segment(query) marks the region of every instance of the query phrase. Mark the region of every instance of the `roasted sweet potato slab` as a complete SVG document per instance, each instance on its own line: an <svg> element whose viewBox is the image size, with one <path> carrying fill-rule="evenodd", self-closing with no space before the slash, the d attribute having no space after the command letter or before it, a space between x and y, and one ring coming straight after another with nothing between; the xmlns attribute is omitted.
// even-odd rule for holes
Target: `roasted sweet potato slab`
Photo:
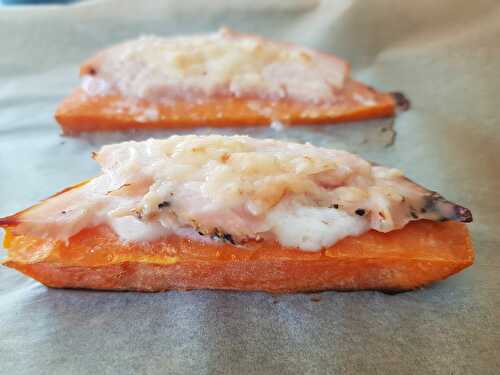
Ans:
<svg viewBox="0 0 500 375"><path fill-rule="evenodd" d="M145 82L142 72L147 78L151 72L158 72L158 66L168 66L169 53L176 53L175 45L162 46L161 41L149 50L142 44L140 49L134 51L141 56L163 56L166 61L153 59L154 69L135 55L131 57L127 54L132 43L141 43L136 40L122 43L100 51L81 64L80 75L108 88L92 94L82 88L77 89L62 102L54 115L66 135L90 131L108 131L140 129L187 128L203 126L223 127L257 125L267 125L274 121L280 121L290 125L332 123L390 116L394 115L401 95L380 92L360 82L351 79L349 63L331 54L313 50L293 44L268 40L255 35L242 34L228 29L221 29L217 34L216 40L237 44L229 46L225 51L240 51L238 56L243 60L231 65L232 60L218 60L225 52L213 53L212 38L201 44L190 45L188 54L176 56L176 66L184 80L199 77L194 73L186 73L183 69L201 62L217 62L219 67L229 63L231 73L227 72L229 81L200 97L179 84L171 84L161 73L154 82L161 94L147 96L140 90L141 94L116 89L117 80L130 79ZM305 66L314 66L317 72L330 82L334 100L309 100L306 94L270 98L262 95L256 87L269 80L269 76L260 76L259 64L272 64L275 55L289 52L302 58L288 56L287 67L293 66L299 61ZM246 64L255 67L260 83L251 89L247 87L241 92L227 91L233 74L237 75L237 68ZM283 66L270 77L282 74L287 78L281 84L283 90L288 91L288 84L295 85L310 80L309 73L300 70L288 75ZM246 55L248 49L238 50L238 41L255 46L255 54ZM109 59L111 55L113 61L120 56L127 56L116 68ZM185 43L190 43L198 37L184 37ZM321 88L315 88L306 91L321 93ZM210 76L210 70L204 64L205 74ZM125 66L134 66L132 70L120 70ZM220 73L215 73L214 79L218 79ZM159 38L164 42L172 38ZM174 78L176 72L170 72ZM273 54L267 55L271 49ZM329 70L323 70L326 65Z"/></svg>
<svg viewBox="0 0 500 375"><path fill-rule="evenodd" d="M76 90L62 102L54 116L61 126L64 134L68 135L94 131L122 131L136 129L190 128L202 126L220 127L269 125L273 120L279 120L291 125L296 124L310 124L333 123L391 116L395 113L396 101L392 94L384 93L377 93L372 89L356 81L349 81L342 96L334 106L328 107L286 100L273 103L264 100L218 97L205 100L202 105L179 100L169 105L156 104L158 119L137 121L137 113L146 110L151 104L144 100L138 101L133 110L125 106L120 112L113 110L125 99L119 96L89 96L81 89ZM363 105L353 100L351 96L353 92L361 94L369 92L375 95L375 102L369 106Z"/></svg>
<svg viewBox="0 0 500 375"><path fill-rule="evenodd" d="M408 224L404 229L386 233L371 231L357 237L349 237L322 251L310 253L293 249L284 248L275 243L256 242L247 244L243 249L227 244L203 243L173 236L149 243L122 243L108 227L102 226L86 229L69 239L68 243L12 234L15 222L0 222L6 229L4 245L10 254L3 264L18 270L50 287L148 291L181 290L202 288L278 292L379 289L384 290L410 290L448 277L471 265L474 257L468 230L464 224L453 222L434 222L422 220Z"/></svg>

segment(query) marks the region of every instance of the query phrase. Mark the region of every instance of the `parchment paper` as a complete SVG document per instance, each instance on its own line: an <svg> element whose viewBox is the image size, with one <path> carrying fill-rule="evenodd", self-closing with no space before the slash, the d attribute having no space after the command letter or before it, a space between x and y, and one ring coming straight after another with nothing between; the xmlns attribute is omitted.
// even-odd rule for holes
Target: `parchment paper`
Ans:
<svg viewBox="0 0 500 375"><path fill-rule="evenodd" d="M145 33L168 35L214 30L223 25L333 52L352 62L355 77L384 90L401 90L413 101L411 110L396 117L393 135L389 121L378 121L356 125L289 129L279 133L271 129L243 129L249 134L293 139L352 150L370 159L398 167L419 182L472 209L476 221L470 226L477 253L475 265L454 277L421 290L392 296L376 292L300 294L290 295L202 291L149 294L51 290L7 268L0 267L0 374L427 374L500 374L500 232L498 228L500 179L500 4L496 1L427 0L406 2L394 0L282 1L247 0L111 1L90 1L70 6L0 7L0 216L6 215L26 207L72 183L94 175L98 170L88 153L105 143L129 138L122 134L105 137L87 136L79 138L62 138L52 116L58 102L77 84L78 63L104 46Z"/></svg>

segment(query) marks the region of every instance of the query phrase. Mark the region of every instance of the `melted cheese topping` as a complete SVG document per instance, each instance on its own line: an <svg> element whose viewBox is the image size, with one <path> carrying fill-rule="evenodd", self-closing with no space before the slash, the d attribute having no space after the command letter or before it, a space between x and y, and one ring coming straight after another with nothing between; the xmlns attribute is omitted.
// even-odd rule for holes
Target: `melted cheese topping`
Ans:
<svg viewBox="0 0 500 375"><path fill-rule="evenodd" d="M202 241L217 239L243 245L248 240L274 239L284 246L314 251L331 245L347 236L356 236L370 229L386 232L400 228L415 218L411 214L414 207L421 207L426 191L403 177L399 170L373 165L357 156L347 152L315 147L309 144L295 144L266 139L261 140L243 136L194 136L175 136L162 140L151 139L143 142L128 142L104 146L95 158L102 168L102 174L84 185L54 197L22 214L18 231L65 240L84 228L106 223L125 241L148 241L174 233Z"/></svg>
<svg viewBox="0 0 500 375"><path fill-rule="evenodd" d="M252 36L246 36L222 29L218 33L186 37L166 38L147 36L121 44L104 51L97 56L96 75L84 77L82 87L90 95L105 95L116 89L123 97L166 101L179 98L190 100L219 95L238 97L257 97L275 100L290 98L307 102L330 103L335 100L335 90L341 88L348 74L348 64L332 56L320 53L304 48L271 42Z"/></svg>

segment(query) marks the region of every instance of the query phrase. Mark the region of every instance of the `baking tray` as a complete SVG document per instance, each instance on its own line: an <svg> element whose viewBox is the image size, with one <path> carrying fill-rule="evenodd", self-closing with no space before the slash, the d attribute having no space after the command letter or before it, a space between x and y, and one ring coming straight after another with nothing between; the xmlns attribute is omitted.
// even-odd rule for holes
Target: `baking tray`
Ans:
<svg viewBox="0 0 500 375"><path fill-rule="evenodd" d="M335 53L352 62L354 76L384 91L403 91L412 101L411 109L392 120L378 120L356 124L291 128L280 132L269 128L237 130L258 137L274 137L348 149L372 160L401 168L411 178L472 209L475 220L470 227L477 254L475 264L460 274L421 290L394 295L373 292L296 294L282 295L209 291L173 292L148 294L49 289L9 269L0 267L0 374L371 374L500 374L500 231L498 227L500 207L500 106L497 99L500 80L500 6L497 1L439 1L401 2L396 0L292 1L147 1L117 0L109 1L88 1L68 6L6 7L0 9L0 215L6 215L28 206L62 188L97 173L97 164L90 159L90 152L109 142L172 134L177 132L93 135L76 138L61 137L52 116L58 102L77 84L78 63L106 45L142 34L172 35L214 30L223 25L283 40L300 43ZM218 132L212 129L200 129L198 133Z"/></svg>

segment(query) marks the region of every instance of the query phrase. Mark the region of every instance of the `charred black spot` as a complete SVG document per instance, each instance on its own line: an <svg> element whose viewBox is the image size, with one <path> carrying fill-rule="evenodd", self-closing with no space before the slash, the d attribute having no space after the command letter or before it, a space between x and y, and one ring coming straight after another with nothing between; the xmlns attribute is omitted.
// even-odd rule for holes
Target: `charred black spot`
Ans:
<svg viewBox="0 0 500 375"><path fill-rule="evenodd" d="M198 234L202 236L204 236L204 233L200 231L198 231Z"/></svg>
<svg viewBox="0 0 500 375"><path fill-rule="evenodd" d="M411 108L411 104L409 100L403 93L399 92L392 92L391 94L394 99L396 103L397 108L402 111L406 111Z"/></svg>
<svg viewBox="0 0 500 375"><path fill-rule="evenodd" d="M337 204L332 204L334 205L330 207L334 207L332 208L337 209L339 208L339 205Z"/></svg>
<svg viewBox="0 0 500 375"><path fill-rule="evenodd" d="M225 242L229 243L233 245L236 245L236 243L233 238L231 234L225 233L221 231L217 228L216 227L211 235L212 239L216 239L221 240Z"/></svg>
<svg viewBox="0 0 500 375"><path fill-rule="evenodd" d="M95 67L91 67L88 72L89 75L95 76L97 73L97 71Z"/></svg>
<svg viewBox="0 0 500 375"><path fill-rule="evenodd" d="M365 213L366 212L365 209L359 208L361 209L356 209L355 213L360 216L363 216Z"/></svg>
<svg viewBox="0 0 500 375"><path fill-rule="evenodd" d="M456 204L447 200L437 192L431 192L426 198L425 202L424 209L429 212L437 212L444 217L438 220L441 221L448 221L448 220L464 222L468 223L473 221L473 217L470 210L462 206ZM447 210L445 211L440 208L444 206L451 206L452 210Z"/></svg>
<svg viewBox="0 0 500 375"><path fill-rule="evenodd" d="M222 235L222 239L225 241L230 243L234 245L236 244L234 240L230 234L225 233Z"/></svg>
<svg viewBox="0 0 500 375"><path fill-rule="evenodd" d="M418 219L417 209L413 206L411 205L409 206L410 212L410 216L414 219Z"/></svg>
<svg viewBox="0 0 500 375"><path fill-rule="evenodd" d="M473 221L473 219L472 214L470 210L464 207L456 205L454 208L456 216L460 219L460 221L468 223Z"/></svg>
<svg viewBox="0 0 500 375"><path fill-rule="evenodd" d="M171 205L171 203L167 201L163 201L165 202L160 202L162 203L158 204L158 208L160 209L168 207L172 206Z"/></svg>
<svg viewBox="0 0 500 375"><path fill-rule="evenodd" d="M395 295L406 292L408 290L394 289L384 289L379 291L383 293L383 294L390 295Z"/></svg>
<svg viewBox="0 0 500 375"><path fill-rule="evenodd" d="M68 212L64 210L60 212L62 213L60 214L64 214L63 215L67 213Z"/></svg>
<svg viewBox="0 0 500 375"><path fill-rule="evenodd" d="M220 239L218 240L222 239L222 232L220 232L218 228L214 228L214 229L211 235L211 238L215 240Z"/></svg>

